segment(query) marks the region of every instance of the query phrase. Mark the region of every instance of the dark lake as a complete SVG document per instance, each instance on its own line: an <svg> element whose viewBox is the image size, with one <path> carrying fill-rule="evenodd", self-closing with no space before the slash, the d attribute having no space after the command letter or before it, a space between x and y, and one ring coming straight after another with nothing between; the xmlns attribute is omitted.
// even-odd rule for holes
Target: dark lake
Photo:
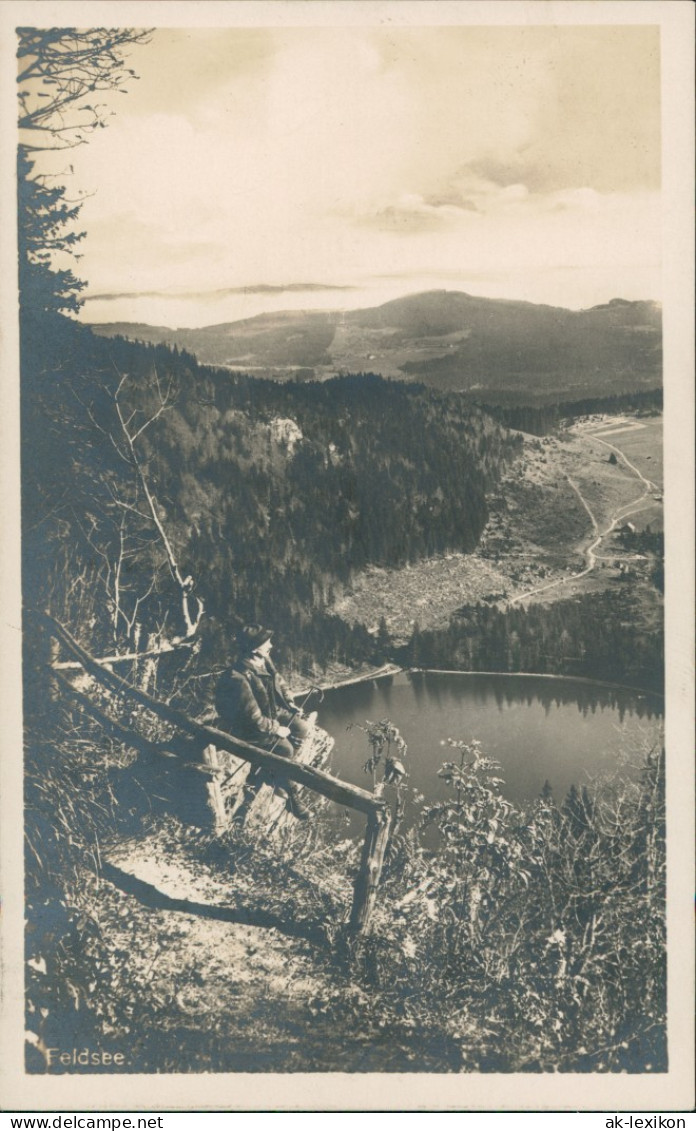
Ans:
<svg viewBox="0 0 696 1131"><path fill-rule="evenodd" d="M500 761L506 784L503 791L512 802L536 798L548 779L557 802L561 803L571 784L583 785L596 775L619 769L632 774L650 748L661 741L664 702L657 696L569 679L463 673L401 673L328 690L319 709L319 722L337 741L330 769L342 778L371 789L371 778L362 771L369 754L367 736L354 725L388 718L398 727L409 746L405 762L409 777L406 785L432 799L447 795L447 786L436 777L442 761L455 759L456 752L440 744L448 738L481 741L483 753Z"/></svg>

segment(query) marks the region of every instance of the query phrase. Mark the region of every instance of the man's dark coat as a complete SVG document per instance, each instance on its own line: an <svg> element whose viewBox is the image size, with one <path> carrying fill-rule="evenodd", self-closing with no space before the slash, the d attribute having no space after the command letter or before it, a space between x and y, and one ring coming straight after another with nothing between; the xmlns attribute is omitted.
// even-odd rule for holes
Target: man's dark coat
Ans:
<svg viewBox="0 0 696 1131"><path fill-rule="evenodd" d="M292 703L289 690L270 660L266 660L266 672L258 672L246 663L240 663L224 672L217 684L215 699L216 710L225 728L242 739L252 742L277 735L279 726L286 725L297 710Z"/></svg>

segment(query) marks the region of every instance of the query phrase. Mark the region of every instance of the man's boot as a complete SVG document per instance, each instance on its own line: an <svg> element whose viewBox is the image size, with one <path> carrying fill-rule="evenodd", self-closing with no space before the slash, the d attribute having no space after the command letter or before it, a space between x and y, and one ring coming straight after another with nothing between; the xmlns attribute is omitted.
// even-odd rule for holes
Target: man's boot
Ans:
<svg viewBox="0 0 696 1131"><path fill-rule="evenodd" d="M298 787L292 781L288 781L284 784L283 788L287 795L286 804L286 809L298 820L304 821L310 819L313 814L311 809L309 808L300 800Z"/></svg>

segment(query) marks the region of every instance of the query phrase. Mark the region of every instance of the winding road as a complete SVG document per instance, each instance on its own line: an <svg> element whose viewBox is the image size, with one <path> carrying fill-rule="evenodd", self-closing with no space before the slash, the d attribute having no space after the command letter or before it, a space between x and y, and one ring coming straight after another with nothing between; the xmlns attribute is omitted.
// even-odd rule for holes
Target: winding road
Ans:
<svg viewBox="0 0 696 1131"><path fill-rule="evenodd" d="M511 607L538 594L567 584L576 582L595 570L598 556L596 552L604 539L613 532L619 523L642 510L648 497L654 492L662 492L661 486L646 478L638 468L632 463L621 449L605 440L595 433L588 434L594 440L612 451L637 478L643 484L643 490L640 496L628 503L624 504L615 512L609 525L604 531L600 531L597 521L587 501L576 484L566 475L567 482L576 493L589 516L592 524L594 539L585 549L586 563L585 567L577 573L562 577L517 595L508 602Z"/></svg>

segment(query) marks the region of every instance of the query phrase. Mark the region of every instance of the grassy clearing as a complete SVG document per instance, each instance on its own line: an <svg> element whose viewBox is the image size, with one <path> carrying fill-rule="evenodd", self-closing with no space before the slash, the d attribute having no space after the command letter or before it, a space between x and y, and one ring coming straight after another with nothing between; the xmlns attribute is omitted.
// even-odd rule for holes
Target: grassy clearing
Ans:
<svg viewBox="0 0 696 1131"><path fill-rule="evenodd" d="M508 589L509 579L505 572L477 554L454 553L424 561L403 569L369 569L357 578L352 588L335 605L333 611L351 622L361 620L376 631L383 615L392 639L406 640L417 621L423 626L445 626L452 611L461 605L488 600Z"/></svg>
<svg viewBox="0 0 696 1131"><path fill-rule="evenodd" d="M361 574L331 610L351 622L360 621L376 629L383 615L392 638L399 642L409 636L416 622L423 628L443 627L453 611L465 604L496 603L517 595L543 579L559 577L580 567L577 546L592 532L589 517L566 477L568 467L575 471L582 467L581 442L571 438L562 442L525 437L524 452L505 476L498 492L489 500L490 517L479 546L472 554L451 553L423 561L402 569L370 569Z"/></svg>
<svg viewBox="0 0 696 1131"><path fill-rule="evenodd" d="M664 481L663 460L663 421L661 417L649 418L640 421L641 428L612 431L610 435L603 431L598 434L623 451L631 462L641 471L643 475L661 487Z"/></svg>
<svg viewBox="0 0 696 1131"><path fill-rule="evenodd" d="M611 537L598 550L607 560L596 570L577 580L586 563L586 551L596 535L590 513L601 533L609 528L616 515L625 512L638 529L662 530L662 504L646 491L640 479L617 456L617 463L610 462L611 451L594 436L607 434L607 441L623 451L648 479L661 474L662 419L606 418L583 425L559 436L540 439L525 435L524 452L504 477L499 490L489 501L490 517L479 546L474 553L443 555L403 569L371 569L360 575L332 610L350 622L361 621L376 630L382 615L395 642L405 640L417 622L421 629L442 628L456 609L466 604L501 603L554 581L560 584L539 593L538 599L546 603L582 593L599 592L623 584L611 562L624 556Z"/></svg>

